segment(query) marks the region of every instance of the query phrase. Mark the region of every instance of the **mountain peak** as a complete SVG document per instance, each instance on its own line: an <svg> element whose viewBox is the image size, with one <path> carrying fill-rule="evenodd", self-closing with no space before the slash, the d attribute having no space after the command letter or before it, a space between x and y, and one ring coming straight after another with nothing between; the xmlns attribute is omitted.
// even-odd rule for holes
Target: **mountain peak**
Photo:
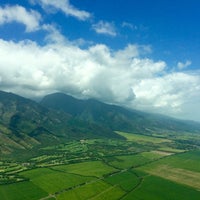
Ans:
<svg viewBox="0 0 200 200"><path fill-rule="evenodd" d="M113 130L113 131L118 130L124 131L144 133L148 130L159 132L163 132L163 130L168 131L191 131L200 130L200 124L196 123L196 127L195 125L188 121L177 120L172 118L160 115L152 114L130 109L125 108L115 105L110 105L99 101L94 99L89 99L85 100L77 99L71 96L61 93L56 93L45 96L41 102L41 105L53 109L59 110L68 113L77 118L85 121L89 121L100 125L105 126Z"/></svg>

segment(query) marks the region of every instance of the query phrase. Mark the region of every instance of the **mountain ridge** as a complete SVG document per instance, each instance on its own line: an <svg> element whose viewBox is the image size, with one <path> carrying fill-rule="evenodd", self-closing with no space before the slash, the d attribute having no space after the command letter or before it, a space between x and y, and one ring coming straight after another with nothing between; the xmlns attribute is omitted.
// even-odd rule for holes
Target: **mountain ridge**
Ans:
<svg viewBox="0 0 200 200"><path fill-rule="evenodd" d="M142 111L132 110L115 105L110 105L93 99L83 100L77 99L71 96L61 93L56 93L45 96L41 102L39 103L12 93L0 91L0 155L7 155L19 150L31 151L33 149L36 151L43 146L53 145L63 143L67 141L96 138L106 138L125 139L114 131L123 131L133 133L146 134L144 135L158 134L158 137L162 137L162 133L172 133L172 134L185 132L194 133L200 133L200 123L193 122L174 119L169 117L141 112Z"/></svg>
<svg viewBox="0 0 200 200"><path fill-rule="evenodd" d="M13 152L18 149L24 149L26 150L31 149L39 145L47 145L51 144L60 143L67 140L76 140L89 137L116 137L120 138L120 136L115 133L111 130L107 128L101 127L99 125L92 123L88 124L77 119L74 119L71 115L61 111L57 111L52 109L47 108L36 102L18 95L11 93L0 91L0 153L8 154Z"/></svg>
<svg viewBox="0 0 200 200"><path fill-rule="evenodd" d="M106 125L113 130L131 131L135 131L141 133L153 127L157 129L157 128L167 130L190 131L199 132L200 130L200 123L186 120L182 120L158 114L145 113L141 111L128 109L117 105L112 105L104 103L94 99L89 99L85 100L77 99L69 95L61 93L53 93L55 94L50 94L46 96L42 99L40 103L44 106L50 108L63 111L70 114L75 117L80 119L84 119L86 121L94 121L98 123Z"/></svg>

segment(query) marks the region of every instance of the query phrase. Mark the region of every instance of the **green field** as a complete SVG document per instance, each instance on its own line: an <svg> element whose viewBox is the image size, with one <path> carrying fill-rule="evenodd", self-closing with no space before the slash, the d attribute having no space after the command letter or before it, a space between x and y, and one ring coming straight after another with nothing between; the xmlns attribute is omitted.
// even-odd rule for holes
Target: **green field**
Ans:
<svg viewBox="0 0 200 200"><path fill-rule="evenodd" d="M171 166L176 167L180 167L184 169L193 171L200 172L200 151L192 151L184 153L183 153L172 156L168 158L166 158L159 162L164 163L169 163Z"/></svg>
<svg viewBox="0 0 200 200"><path fill-rule="evenodd" d="M106 178L105 181L113 185L119 185L123 190L127 191L127 192L132 190L135 186L136 187L139 182L139 179L133 172L126 171L116 174L113 175Z"/></svg>
<svg viewBox="0 0 200 200"><path fill-rule="evenodd" d="M189 152L181 153L174 155L172 155L168 157L166 157L156 162L149 165L146 165L144 168L148 169L154 166L161 165L168 165L175 168L181 168L186 170L190 170L196 172L200 172L200 151L191 151Z"/></svg>
<svg viewBox="0 0 200 200"><path fill-rule="evenodd" d="M158 149L165 152L174 153L179 153L184 152L186 151L182 149L178 149L167 147L162 147Z"/></svg>
<svg viewBox="0 0 200 200"><path fill-rule="evenodd" d="M100 180L93 182L77 188L73 190L68 191L63 193L58 196L58 200L73 199L87 199L92 197L100 193L105 190L106 190L111 186L107 184Z"/></svg>
<svg viewBox="0 0 200 200"><path fill-rule="evenodd" d="M175 155L165 158L162 159L154 163L149 164L139 168L139 169L144 171L153 175L159 176L166 179L182 184L192 187L196 189L200 190L200 156L199 158L200 151L190 151L192 152L188 152Z"/></svg>
<svg viewBox="0 0 200 200"><path fill-rule="evenodd" d="M123 156L116 156L114 160L108 163L111 165L118 168L122 169L126 169L132 167L137 167L144 164L154 160L157 159L162 158L160 157L166 156L159 153L160 152L153 151L151 152L144 152L139 154Z"/></svg>
<svg viewBox="0 0 200 200"><path fill-rule="evenodd" d="M59 200L74 199L78 199L82 200L89 199L94 199L98 198L105 193L109 194L108 193L110 190L110 193L114 191L117 192L117 198L119 193L119 195L122 195L125 193L119 188L113 190L112 186L100 180L98 181L92 182L85 185L77 188L73 190L68 191L59 195L57 199Z"/></svg>
<svg viewBox="0 0 200 200"><path fill-rule="evenodd" d="M167 139L165 133L165 138L151 136L118 132L118 134L122 135L127 139L111 139L107 140L103 139L87 139L79 141L72 141L65 143L46 147L41 149L42 153L34 156L25 162L0 161L0 199L5 200L84 200L170 200L195 200L200 199L200 152L195 145L192 150L190 143L182 143L178 140Z"/></svg>
<svg viewBox="0 0 200 200"><path fill-rule="evenodd" d="M174 168L168 165L159 165L155 167L147 170L145 171L151 174L156 175L169 180L182 184L192 187L198 190L200 190L200 173L195 172L193 171L185 170L181 168Z"/></svg>
<svg viewBox="0 0 200 200"><path fill-rule="evenodd" d="M109 166L100 161L92 161L90 162L85 162L76 164L64 165L53 167L53 169L54 169L66 172L77 174L84 176L89 176L100 177L106 174L116 171L117 170Z"/></svg>
<svg viewBox="0 0 200 200"><path fill-rule="evenodd" d="M117 133L122 136L126 138L127 138L128 141L136 141L142 143L149 143L147 142L158 144L160 143L171 142L171 140L162 138L154 137L145 135L129 133L121 132L117 131L116 133Z"/></svg>
<svg viewBox="0 0 200 200"><path fill-rule="evenodd" d="M104 191L103 191L99 194L89 199L92 200L117 200L124 195L124 191L122 191L120 187L116 186L111 186L111 187Z"/></svg>
<svg viewBox="0 0 200 200"><path fill-rule="evenodd" d="M66 173L61 171L57 171L45 168L40 168L42 169L36 169L21 173L21 175L22 175L30 179L32 183L39 187L43 190L50 194L56 193L57 192L74 186L91 180L91 178L89 177L85 177L78 175Z"/></svg>
<svg viewBox="0 0 200 200"><path fill-rule="evenodd" d="M147 176L142 183L140 187L139 187L135 190L131 192L124 197L123 200L173 200L199 200L200 194L200 192L192 188L184 186L180 184L175 183L168 180L164 179L154 176Z"/></svg>
<svg viewBox="0 0 200 200"><path fill-rule="evenodd" d="M4 185L0 185L0 199L5 200L37 200L48 195L48 193L43 190L39 187L33 183L31 182L22 182L20 183Z"/></svg>

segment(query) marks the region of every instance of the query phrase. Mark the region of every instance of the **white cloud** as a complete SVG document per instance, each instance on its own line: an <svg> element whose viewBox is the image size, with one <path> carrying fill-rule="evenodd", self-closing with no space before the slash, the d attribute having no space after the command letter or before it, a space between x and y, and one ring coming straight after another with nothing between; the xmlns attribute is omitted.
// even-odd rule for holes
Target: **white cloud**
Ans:
<svg viewBox="0 0 200 200"><path fill-rule="evenodd" d="M200 86L199 88L200 79L198 75L182 73L177 73L167 74L161 77L153 77L148 79L144 79L138 84L134 87L134 91L136 94L136 99L135 104L138 108L152 111L152 105L156 111L160 111L158 112L165 114L169 114L173 116L184 117L185 105L190 105L192 101L196 101L196 98L200 99ZM195 116L195 110L191 111Z"/></svg>
<svg viewBox="0 0 200 200"><path fill-rule="evenodd" d="M193 63L189 60L188 59L185 63L181 62L178 62L177 66L180 70L186 68L192 64Z"/></svg>
<svg viewBox="0 0 200 200"><path fill-rule="evenodd" d="M53 8L54 9L59 10L66 14L67 15L74 17L80 20L85 20L91 17L91 14L89 12L82 10L78 10L80 9L76 8L72 5L71 5L69 0L31 0L32 3L39 3L44 9L49 11L50 10Z"/></svg>
<svg viewBox="0 0 200 200"><path fill-rule="evenodd" d="M41 15L37 12L33 10L26 10L24 7L17 5L13 6L10 6L0 7L0 25L2 25L8 23L15 22L20 23L25 25L27 33L28 32L30 32L35 31L39 29L41 19Z"/></svg>
<svg viewBox="0 0 200 200"><path fill-rule="evenodd" d="M43 39L46 40L47 43L64 43L66 39L65 38L56 28L54 25L49 24L46 24L42 25L41 29L47 32L47 34L45 38Z"/></svg>
<svg viewBox="0 0 200 200"><path fill-rule="evenodd" d="M93 24L92 27L94 31L95 29L96 33L101 34L109 35L112 36L116 36L117 34L116 29L113 23L111 23L104 21L100 20L102 21L99 21L97 24Z"/></svg>
<svg viewBox="0 0 200 200"><path fill-rule="evenodd" d="M200 76L198 70L194 73L178 72L168 73L165 61L156 61L146 58L141 58L142 51L145 51L145 46L132 45L130 44L122 50L115 51L102 44L90 46L88 49L82 49L66 39L55 29L51 27L46 27L50 33L48 40L48 44L41 46L34 42L30 41L13 42L0 39L0 89L13 92L30 97L42 96L46 94L58 91L67 93L84 98L93 97L111 103L115 103L143 110L167 114L176 117L195 119L200 120L198 109L200 106Z"/></svg>
<svg viewBox="0 0 200 200"><path fill-rule="evenodd" d="M133 30L137 30L138 28L138 27L128 22L123 22L121 26L124 28L125 28L125 27L130 29Z"/></svg>

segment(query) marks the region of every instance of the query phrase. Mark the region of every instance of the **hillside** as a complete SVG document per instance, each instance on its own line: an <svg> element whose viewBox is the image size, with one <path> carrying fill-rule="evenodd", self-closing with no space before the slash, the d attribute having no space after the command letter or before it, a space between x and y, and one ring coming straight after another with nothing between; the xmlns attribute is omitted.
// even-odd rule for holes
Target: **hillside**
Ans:
<svg viewBox="0 0 200 200"><path fill-rule="evenodd" d="M44 107L37 103L33 101L19 96L11 93L0 91L0 152L4 154L8 154L18 149L31 149L38 145L44 145L60 143L60 142L68 140L79 139L90 137L120 137L109 129L103 127L93 123L83 123L81 120L75 119L69 114L63 112L50 109Z"/></svg>
<svg viewBox="0 0 200 200"><path fill-rule="evenodd" d="M77 140L89 138L119 138L123 139L124 138L113 131L125 131L129 132L149 135L156 134L162 136L162 134L187 133L200 133L200 125L197 123L186 121L178 120L164 116L146 113L134 110L130 110L114 105L109 105L93 99L83 100L77 99L68 95L59 93L48 95L44 97L40 104L33 101L11 93L0 91L0 153L5 154L9 154L14 152L17 150L24 150L37 148L38 145L43 146L59 144L71 140Z"/></svg>
<svg viewBox="0 0 200 200"><path fill-rule="evenodd" d="M200 133L200 124L193 122L180 120L171 118L166 116L146 113L135 110L130 110L119 106L106 104L99 101L93 99L83 100L77 99L71 96L65 94L59 93L54 93L56 94L51 94L44 97L41 102L43 106L57 110L63 111L70 114L78 119L84 120L85 121L94 122L107 127L115 131L116 130L134 132L140 133L155 132L161 133L164 132L189 132Z"/></svg>
<svg viewBox="0 0 200 200"><path fill-rule="evenodd" d="M200 180L199 166L200 138L198 123L178 120L163 116L150 114L103 103L95 100L79 100L64 94L54 94L46 96L40 104L11 93L0 92L0 196L5 200L18 200L25 199L29 200L50 199L58 199L62 200L69 199L133 199L137 197L144 199L165 199L166 193L170 195L166 199L196 200L199 198ZM121 131L127 129L131 132Z"/></svg>

